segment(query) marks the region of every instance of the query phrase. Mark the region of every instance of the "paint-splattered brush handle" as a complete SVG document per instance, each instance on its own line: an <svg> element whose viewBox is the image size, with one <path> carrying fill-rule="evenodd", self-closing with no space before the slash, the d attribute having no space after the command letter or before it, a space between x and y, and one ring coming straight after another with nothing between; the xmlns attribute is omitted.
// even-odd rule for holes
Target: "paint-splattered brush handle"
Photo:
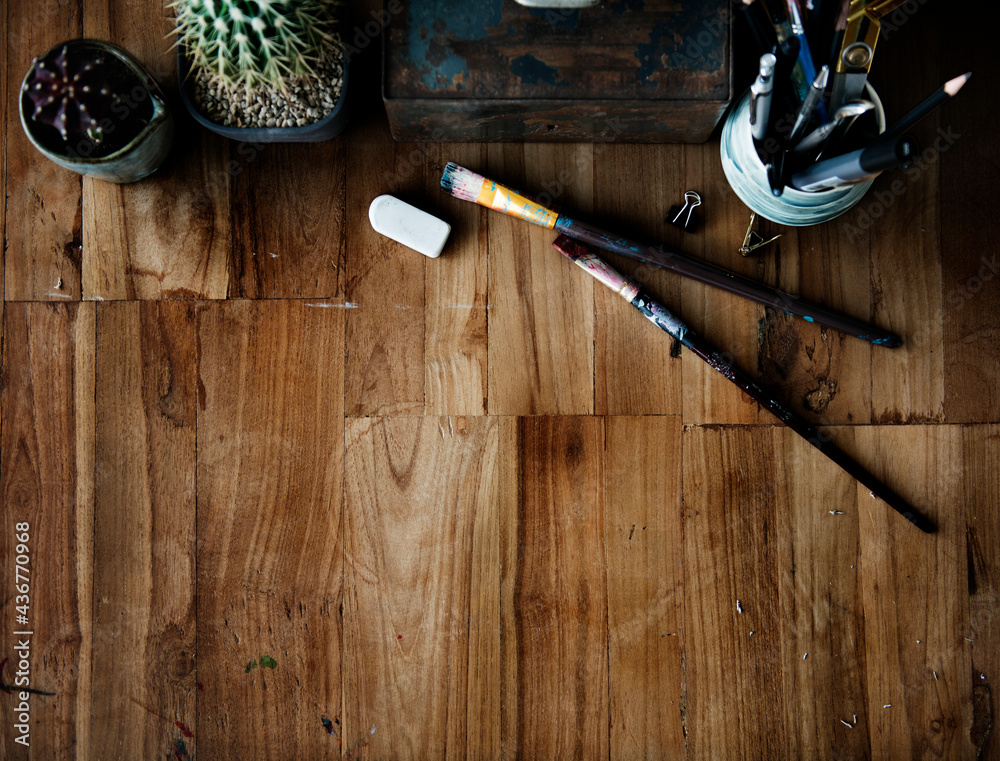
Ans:
<svg viewBox="0 0 1000 761"><path fill-rule="evenodd" d="M667 251L661 247L648 246L610 233L598 227L559 215L554 226L555 231L585 243L649 264L674 272L693 280L715 287L861 339L888 348L902 346L902 339L897 335L817 304L812 303L742 275L680 253Z"/></svg>
<svg viewBox="0 0 1000 761"><path fill-rule="evenodd" d="M903 344L899 336L851 318L819 305L810 303L749 278L686 255L639 243L556 212L530 198L450 161L446 166L441 181L442 188L454 196L555 231L585 243L678 273L683 276L724 290L885 347L896 347Z"/></svg>
<svg viewBox="0 0 1000 761"><path fill-rule="evenodd" d="M615 270L592 249L561 234L553 244L556 249L603 284L620 295L655 325L679 341L684 346L733 383L764 408L833 461L870 491L873 496L881 499L924 532L934 532L934 523L910 507L906 501L831 442L828 436L814 428L803 418L794 412L757 384L755 380L735 366L729 356L721 353L709 342L691 330L657 301L642 291L638 285Z"/></svg>

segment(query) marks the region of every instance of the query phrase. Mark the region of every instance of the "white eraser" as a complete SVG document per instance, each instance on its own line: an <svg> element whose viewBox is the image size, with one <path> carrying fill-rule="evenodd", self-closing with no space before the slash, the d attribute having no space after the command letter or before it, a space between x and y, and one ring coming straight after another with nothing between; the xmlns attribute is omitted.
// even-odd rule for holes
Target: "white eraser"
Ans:
<svg viewBox="0 0 1000 761"><path fill-rule="evenodd" d="M452 228L445 222L390 195L380 195L373 200L369 209L369 216L372 227L378 232L433 259L439 257Z"/></svg>

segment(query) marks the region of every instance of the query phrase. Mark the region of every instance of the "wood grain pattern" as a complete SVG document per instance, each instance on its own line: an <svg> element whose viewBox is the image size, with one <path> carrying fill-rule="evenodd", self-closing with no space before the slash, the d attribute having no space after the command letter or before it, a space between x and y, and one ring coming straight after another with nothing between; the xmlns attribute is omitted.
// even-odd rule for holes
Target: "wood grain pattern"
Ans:
<svg viewBox="0 0 1000 761"><path fill-rule="evenodd" d="M852 479L791 431L776 427L773 433L776 474L771 499L775 503L777 576L782 658L782 685L787 746L782 755L787 758L865 758L868 753L869 722L879 716L866 704L865 613L857 598L865 569L859 561L859 517L855 505L856 485ZM852 428L822 428L822 432L844 447L852 443Z"/></svg>
<svg viewBox="0 0 1000 761"><path fill-rule="evenodd" d="M678 346L654 327L641 327L642 318L617 295L604 288L595 290L595 413L612 415L679 414L681 410L681 365ZM694 185L703 186L684 170L682 151L669 146L643 147L620 145L597 145L595 149L595 213L609 220L608 228L634 239L654 241L682 249L691 239L664 221L668 209L682 199L687 188L679 188L673 178L684 176ZM608 257L617 270L632 278L680 317L680 278L656 267L636 263L621 257ZM637 200L634 191L636 187L648 190Z"/></svg>
<svg viewBox="0 0 1000 761"><path fill-rule="evenodd" d="M780 719L788 698L784 684L783 631L778 584L782 571L778 564L776 501L773 486L777 478L772 427L685 428L683 441L685 646L687 696L684 714L688 758L784 757L792 728Z"/></svg>
<svg viewBox="0 0 1000 761"><path fill-rule="evenodd" d="M0 694L0 759L510 759L514 758L991 759L1000 755L995 688L1000 670L1000 443L996 303L1000 291L992 235L997 110L989 24L968 24L945 4L904 4L905 24L880 40L872 81L897 116L962 70L975 74L960 96L914 128L928 165L897 194L889 174L845 217L805 230L761 224L781 242L746 260L737 253L749 216L722 176L716 137L702 145L393 143L379 94L378 0L356 0L350 35L368 35L355 62L361 88L347 133L326 145L254 147L211 136L180 114L177 149L161 172L131 187L108 186L56 168L26 143L12 98L33 54L84 32L115 41L140 56L174 98L177 84L159 2L15 1L1 11L3 239L0 325L0 657L5 688L17 677L16 522L32 523L31 687L55 695L31 694L31 747L13 741L18 694ZM669 340L551 250L552 233L444 194L437 184L448 159L555 203L578 217L670 245L903 333L903 349L872 347L689 281L612 257L692 325L940 526L924 536L688 352L672 357ZM453 224L444 255L432 261L373 233L366 214L372 197L389 192ZM663 220L688 188L702 193L704 227L685 234Z"/></svg>
<svg viewBox="0 0 1000 761"><path fill-rule="evenodd" d="M343 736L346 756L418 758L496 758L499 748L499 515L496 501L498 436L495 421L485 418L354 419L348 422L345 506L345 698Z"/></svg>
<svg viewBox="0 0 1000 761"><path fill-rule="evenodd" d="M501 519L501 554L514 562L503 569L507 588L502 610L512 620L503 630L514 639L504 647L503 666L507 688L502 702L505 755L509 758L607 758L609 753L608 660L608 618L603 451L604 425L599 417L540 417L522 419L518 425L520 493L516 504L504 503Z"/></svg>
<svg viewBox="0 0 1000 761"><path fill-rule="evenodd" d="M489 220L490 281L489 286L489 410L492 415L585 414L593 411L594 323L593 284L552 248L553 232L495 212ZM568 214L585 214L591 209L593 192L593 146L490 146L488 167L482 173L488 178L539 197L566 209Z"/></svg>
<svg viewBox="0 0 1000 761"><path fill-rule="evenodd" d="M81 176L56 166L33 147L21 127L17 100L8 105L4 127L5 159L4 171L7 177L4 266L5 270L4 295L5 300L35 300L66 301L80 298L81 274L82 220L80 208ZM40 3L7 5L5 77L8 99L18 92L33 58L59 43L80 36L82 27L80 5L75 2L45 0Z"/></svg>
<svg viewBox="0 0 1000 761"><path fill-rule="evenodd" d="M88 686L91 648L81 640L90 628L90 599L85 597L92 560L92 546L82 543L78 529L93 520L93 503L76 500L88 497L93 426L94 422L93 375L85 372L93 356L93 315L86 306L51 304L8 304L4 314L2 382L2 448L0 456L0 492L4 508L0 555L3 559L2 678L4 685L17 685L0 705L4 729L0 736L0 750L5 758L70 759L86 752L79 730L89 723L90 695L79 692ZM25 733L15 728L23 712L28 714L27 748L14 741ZM15 561L23 556L27 561L19 579L15 573ZM15 528L27 522L28 543L16 540L25 533ZM18 687L40 691L29 695Z"/></svg>
<svg viewBox="0 0 1000 761"><path fill-rule="evenodd" d="M341 705L342 580L341 505L343 486L343 310L313 308L302 302L243 302L206 306L199 316L199 341L197 631L199 693L196 735L201 755L213 758L276 757L280 755L315 758L339 758L341 750L324 729L322 719L337 716Z"/></svg>
<svg viewBox="0 0 1000 761"><path fill-rule="evenodd" d="M794 411L816 424L869 423L871 418L872 395L870 366L872 353L896 351L873 346L869 343L768 308L759 327L757 368L762 385L773 390ZM767 227L783 234L772 251L765 247L760 255L779 288L871 323L870 231L852 222L854 210L842 218L817 227L791 228Z"/></svg>
<svg viewBox="0 0 1000 761"><path fill-rule="evenodd" d="M424 194L412 203L452 224L452 231L441 258L427 265L425 285L425 410L427 414L484 415L488 410L487 365L487 341L489 313L493 306L488 301L489 255L487 234L488 210L451 197L440 188L440 177L448 160L463 166L485 166L486 149L480 146L421 146L414 146L406 157L414 172L421 159L427 163Z"/></svg>
<svg viewBox="0 0 1000 761"><path fill-rule="evenodd" d="M939 157L940 190L936 202L940 209L944 361L944 409L946 420L954 423L1000 421L1000 390L996 381L1000 369L995 348L1000 331L1000 311L989 307L1000 302L1000 260L986 220L993 219L994 207L989 203L991 182L997 167L996 153L991 147L991 130L976 127L990 118L984 105L1000 103L1000 91L994 77L979 77L982 68L975 51L990 48L993 39L988 25L974 25L959 33L960 21L947 13L940 12L927 21L941 31L942 61L948 61L947 70L942 66L942 78L974 70L975 85L948 104L938 115L936 131L929 124L918 131L925 147L936 151Z"/></svg>
<svg viewBox="0 0 1000 761"><path fill-rule="evenodd" d="M944 396L941 234L940 212L931 201L939 193L940 161L927 161L922 156L906 174L892 173L903 186L903 193L893 193L887 176L861 203L872 218L872 278L876 318L904 337L905 343L899 350L872 353L872 384L873 422L944 422ZM903 35L890 39L890 57L885 64L885 75L895 85L887 86L884 104L888 114L904 114L943 82L939 49L928 38ZM919 128L936 129L941 111L928 115Z"/></svg>
<svg viewBox="0 0 1000 761"><path fill-rule="evenodd" d="M347 214L347 301L351 305L347 320L346 410L351 416L422 413L425 404L424 367L425 333L424 319L426 258L404 248L372 230L367 209L374 198L384 193L396 194L408 187L422 186L422 168L401 174L400 169L408 166L405 157L396 153L383 120L367 118L347 136L348 203Z"/></svg>
<svg viewBox="0 0 1000 761"><path fill-rule="evenodd" d="M685 279L680 279L680 314L684 322L730 356L736 364L747 372L755 373L757 368L759 325L765 314L764 307L715 288ZM772 419L745 395L701 360L687 352L682 352L683 416L685 424L736 422L745 423L770 423ZM739 252L750 213L731 192L721 187L715 190L710 183L705 195L705 214L710 214L715 226L707 231L704 246L700 251L694 241L689 253L741 274L765 280L766 265L762 259L740 257ZM718 178L718 145L697 145L685 150L685 161L706 178ZM776 256L773 250L767 256Z"/></svg>
<svg viewBox="0 0 1000 761"><path fill-rule="evenodd" d="M1000 486L996 477L1000 464L1000 431L997 426L970 426L962 429L962 460L965 472L963 497L966 508L965 529L965 547L967 563L969 606L969 630L967 635L971 649L972 701L973 720L970 735L971 744L981 752L980 758L993 758L1000 750L1000 740L997 733L995 685L1000 668L1000 651L995 645L1000 635L1000 622L997 615L997 608L1000 601L1000 517L988 507L1000 503Z"/></svg>
<svg viewBox="0 0 1000 761"><path fill-rule="evenodd" d="M345 147L343 138L319 144L282 144L240 143L233 148L234 155L246 162L232 180L233 245L229 294L233 298L344 298L345 191ZM300 166L300 170L291 175L287 171L288 166Z"/></svg>
<svg viewBox="0 0 1000 761"><path fill-rule="evenodd" d="M965 552L966 530L961 512L951 507L961 504L962 430L953 426L859 429L859 442L877 464L904 475L891 479L904 497L925 496L927 513L941 522L934 537L922 537L908 530L862 488L858 488L862 575L861 598L865 609L869 716L878 731L869 733L872 758L919 757L974 758L970 732L973 720L970 648L968 578Z"/></svg>
<svg viewBox="0 0 1000 761"><path fill-rule="evenodd" d="M177 125L174 146L165 164L149 179L122 186L85 178L83 196L83 244L86 255L83 278L83 297L90 300L226 298L227 289L227 259L230 247L229 178L242 164L230 161L225 141L202 130L185 114L178 98L168 97ZM83 28L85 35L117 44L135 57L168 93L177 89L176 55L170 48L171 17L158 0L145 0L139 5L107 0L84 5Z"/></svg>
<svg viewBox="0 0 1000 761"><path fill-rule="evenodd" d="M681 417L668 418L616 417L606 418L605 471L605 495L608 597L610 758L679 758L685 755L684 713L686 704L684 657L684 555L681 474Z"/></svg>
<svg viewBox="0 0 1000 761"><path fill-rule="evenodd" d="M92 720L101 730L92 735L91 757L150 758L172 752L175 741L185 742L188 754L196 752L197 744L180 727L196 727L196 629L195 604L197 351L194 307L187 305L150 302L124 302L97 306L96 406L97 410L94 521L93 648L103 656L92 676ZM102 659L113 659L114 666L108 668Z"/></svg>

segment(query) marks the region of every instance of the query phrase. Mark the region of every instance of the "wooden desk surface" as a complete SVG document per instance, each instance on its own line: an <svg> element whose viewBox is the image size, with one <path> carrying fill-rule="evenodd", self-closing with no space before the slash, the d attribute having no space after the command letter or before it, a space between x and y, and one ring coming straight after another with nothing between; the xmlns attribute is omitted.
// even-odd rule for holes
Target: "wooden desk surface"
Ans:
<svg viewBox="0 0 1000 761"><path fill-rule="evenodd" d="M4 190L0 647L4 685L15 681L29 627L30 751L15 742L19 697L0 695L0 757L13 759L950 758L1000 757L990 690L1000 677L1000 428L996 130L1000 99L986 31L963 28L938 1L922 5L880 43L872 78L891 114L900 114L954 74L977 71L963 94L914 130L928 151L897 193L883 176L855 212L813 229L790 230L760 258L737 255L749 214L724 183L716 138L699 146L393 144L377 92L377 44L364 51L369 87L346 134L325 144L244 146L206 134L182 115L175 153L157 176L125 188L78 178L30 149L18 123L15 94L32 55L65 38L104 37L129 49L177 94L160 2L11 1L3 41ZM659 271L624 268L941 526L931 537L916 530L726 382L550 249L552 234L446 196L436 185L448 159L523 189L549 193L568 209L650 237L900 332L906 346L882 350ZM441 216L454 226L445 255L431 261L375 235L366 218L370 199L387 191ZM16 527L29 523L30 601L26 625L15 618ZM706 225L687 235L660 221L688 188L703 194Z"/></svg>

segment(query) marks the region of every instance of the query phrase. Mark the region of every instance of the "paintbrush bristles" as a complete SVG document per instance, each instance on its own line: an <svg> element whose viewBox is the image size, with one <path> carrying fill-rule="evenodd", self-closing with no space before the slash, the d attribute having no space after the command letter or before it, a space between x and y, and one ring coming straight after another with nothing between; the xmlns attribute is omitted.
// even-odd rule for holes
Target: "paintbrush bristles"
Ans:
<svg viewBox="0 0 1000 761"><path fill-rule="evenodd" d="M441 179L441 187L455 197L472 202L478 202L481 188L485 181L484 177L454 163L450 161L446 166Z"/></svg>

